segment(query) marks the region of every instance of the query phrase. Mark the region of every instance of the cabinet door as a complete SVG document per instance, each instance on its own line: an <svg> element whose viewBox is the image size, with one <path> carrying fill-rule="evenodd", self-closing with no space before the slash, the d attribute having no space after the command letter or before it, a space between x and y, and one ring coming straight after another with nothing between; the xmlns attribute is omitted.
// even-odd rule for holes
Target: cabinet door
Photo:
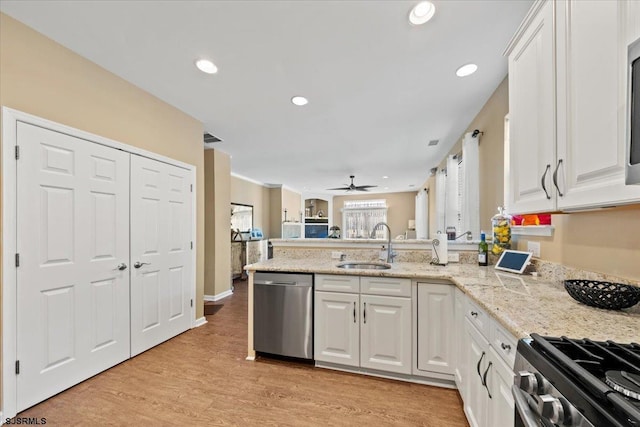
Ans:
<svg viewBox="0 0 640 427"><path fill-rule="evenodd" d="M466 318L465 325L467 340L467 360L468 364L467 389L466 399L464 402L464 411L471 427L480 427L487 426L488 416L489 394L483 383L483 376L488 366L488 342Z"/></svg>
<svg viewBox="0 0 640 427"><path fill-rule="evenodd" d="M545 1L515 43L509 54L509 130L510 210L515 213L521 213L552 210L555 206L555 193L552 188L552 175L555 162L555 100L553 3Z"/></svg>
<svg viewBox="0 0 640 427"><path fill-rule="evenodd" d="M411 374L411 299L407 298L360 295L362 321L361 334L361 367L399 373Z"/></svg>
<svg viewBox="0 0 640 427"><path fill-rule="evenodd" d="M466 384L468 373L466 351L465 345L467 341L466 338L465 328L466 298L460 290L456 287L455 292L454 327L453 333L454 339L453 351L454 355L454 376L455 382L463 401L466 399Z"/></svg>
<svg viewBox="0 0 640 427"><path fill-rule="evenodd" d="M511 393L511 387L514 382L514 375L513 371L501 358L493 348L489 348L489 361L490 365L487 377L487 386L491 393L489 404L489 426L514 426L514 421L515 409L513 397Z"/></svg>
<svg viewBox="0 0 640 427"><path fill-rule="evenodd" d="M625 164L627 96L626 57L627 53L626 18L628 5L623 1L583 1L569 0L558 4L558 24L563 31L558 31L558 146L554 177L558 186L558 208L578 208L625 203L640 199L640 186L625 186Z"/></svg>
<svg viewBox="0 0 640 427"><path fill-rule="evenodd" d="M453 329L454 317L453 285L444 284L418 283L417 293L418 297L417 307L418 359L418 370L437 372L448 374L453 374L452 352L453 342L455 337Z"/></svg>
<svg viewBox="0 0 640 427"><path fill-rule="evenodd" d="M354 294L322 292L315 291L314 329L314 360L341 364L351 366L359 366L360 355L359 348L359 316L358 312L359 296Z"/></svg>

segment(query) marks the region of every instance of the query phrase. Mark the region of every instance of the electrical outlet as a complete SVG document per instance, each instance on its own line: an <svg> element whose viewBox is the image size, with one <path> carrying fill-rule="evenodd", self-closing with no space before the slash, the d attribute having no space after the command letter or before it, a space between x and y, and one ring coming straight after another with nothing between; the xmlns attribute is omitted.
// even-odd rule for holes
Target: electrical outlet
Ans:
<svg viewBox="0 0 640 427"><path fill-rule="evenodd" d="M453 253L448 253L448 261L451 262L458 262L460 261L460 257L459 253L455 253L455 252Z"/></svg>
<svg viewBox="0 0 640 427"><path fill-rule="evenodd" d="M343 254L342 252L338 251L332 251L331 258L334 259L340 259Z"/></svg>
<svg viewBox="0 0 640 427"><path fill-rule="evenodd" d="M527 250L533 254L533 256L539 258L540 256L540 242L531 241L527 241Z"/></svg>

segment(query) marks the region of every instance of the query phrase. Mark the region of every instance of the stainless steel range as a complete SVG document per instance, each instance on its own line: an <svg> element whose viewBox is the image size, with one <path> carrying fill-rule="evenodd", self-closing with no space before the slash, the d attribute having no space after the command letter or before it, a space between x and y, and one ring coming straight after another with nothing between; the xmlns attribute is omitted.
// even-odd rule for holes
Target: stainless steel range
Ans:
<svg viewBox="0 0 640 427"><path fill-rule="evenodd" d="M516 378L512 390L516 403L516 426L539 427L565 426L624 427L640 427L640 344L618 344L611 341L597 342L585 339L554 338L531 334L531 339L522 339L518 344L515 365Z"/></svg>

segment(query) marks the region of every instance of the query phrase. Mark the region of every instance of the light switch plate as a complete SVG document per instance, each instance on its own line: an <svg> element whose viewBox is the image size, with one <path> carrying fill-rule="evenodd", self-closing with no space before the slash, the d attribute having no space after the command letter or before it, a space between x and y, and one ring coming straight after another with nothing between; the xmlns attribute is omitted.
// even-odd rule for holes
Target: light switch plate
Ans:
<svg viewBox="0 0 640 427"><path fill-rule="evenodd" d="M340 259L342 255L342 252L336 251L332 251L332 256L331 254L332 259Z"/></svg>
<svg viewBox="0 0 640 427"><path fill-rule="evenodd" d="M540 242L531 241L527 241L527 250L533 254L533 256L539 258L540 256Z"/></svg>

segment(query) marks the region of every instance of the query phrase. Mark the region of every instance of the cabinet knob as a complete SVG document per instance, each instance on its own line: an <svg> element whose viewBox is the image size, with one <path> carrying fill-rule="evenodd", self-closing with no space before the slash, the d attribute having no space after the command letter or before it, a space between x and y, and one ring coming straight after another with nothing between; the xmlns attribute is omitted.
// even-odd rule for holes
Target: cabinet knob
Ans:
<svg viewBox="0 0 640 427"><path fill-rule="evenodd" d="M478 312L472 311L470 313L471 316L476 317L478 316Z"/></svg>

